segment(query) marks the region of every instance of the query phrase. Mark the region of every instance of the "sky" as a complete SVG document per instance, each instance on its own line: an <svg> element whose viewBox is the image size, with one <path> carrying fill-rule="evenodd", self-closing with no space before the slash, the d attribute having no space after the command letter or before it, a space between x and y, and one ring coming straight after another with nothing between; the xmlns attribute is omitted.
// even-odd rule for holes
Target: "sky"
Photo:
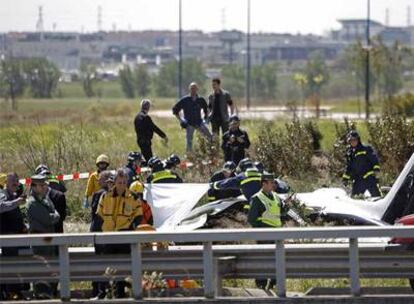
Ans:
<svg viewBox="0 0 414 304"><path fill-rule="evenodd" d="M176 30L178 26L178 0L0 0L0 32L17 31L35 31L38 17L38 7L42 5L43 9L44 30L51 31L55 27L55 31L74 31L93 32L98 29L98 6L102 7L102 29L107 31L115 28L119 30L142 30L146 29L165 30ZM330 30L339 28L338 19L355 18L366 18L366 0L251 0L251 32L303 33L323 34ZM182 6L183 26L184 30L195 29L209 32L214 31L235 29L245 31L247 26L247 0L182 0ZM389 26L399 26L407 24L407 7L411 5L412 16L414 9L414 0L371 0L371 19L385 23L386 9L389 8ZM411 24L414 24L414 18L411 16Z"/></svg>

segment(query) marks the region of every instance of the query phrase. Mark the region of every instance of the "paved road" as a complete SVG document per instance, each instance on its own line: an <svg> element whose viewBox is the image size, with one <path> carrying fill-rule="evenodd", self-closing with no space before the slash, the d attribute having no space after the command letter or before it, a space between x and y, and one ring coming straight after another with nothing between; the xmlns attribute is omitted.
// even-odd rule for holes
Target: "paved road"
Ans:
<svg viewBox="0 0 414 304"><path fill-rule="evenodd" d="M244 107L239 109L239 116L243 119L253 119L272 120L276 118L283 117L289 118L293 117L293 113L286 107L253 107L248 110ZM335 120L342 121L346 118L354 120L364 119L364 116L357 113L331 112L331 107L322 107L320 119L330 119ZM299 109L296 114L301 118L310 118L315 117L315 111L308 108L304 109ZM156 117L169 118L173 117L171 110L160 110L151 112L151 115ZM378 115L374 114L371 114L371 118L374 118Z"/></svg>

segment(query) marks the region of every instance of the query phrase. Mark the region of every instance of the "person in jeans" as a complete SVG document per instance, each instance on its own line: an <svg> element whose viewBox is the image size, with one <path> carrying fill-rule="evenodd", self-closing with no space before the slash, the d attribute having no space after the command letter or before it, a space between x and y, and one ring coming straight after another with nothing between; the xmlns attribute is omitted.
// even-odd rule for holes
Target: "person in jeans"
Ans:
<svg viewBox="0 0 414 304"><path fill-rule="evenodd" d="M211 142L212 140L212 136L201 115L201 111L203 111L205 120L208 116L208 109L206 101L203 97L198 95L198 87L197 83L193 82L189 86L189 94L181 98L174 106L172 110L174 114L180 122L182 128L186 129L186 148L187 152L191 152L192 148L193 136L196 129L203 135ZM183 112L183 116L179 116L181 111Z"/></svg>
<svg viewBox="0 0 414 304"><path fill-rule="evenodd" d="M230 114L233 115L234 113L234 105L231 97L229 93L221 88L221 80L218 78L212 78L212 86L213 92L209 95L208 99L209 101L208 106L211 113L210 119L212 126L212 130L213 134L219 135L221 127L222 135L228 130L229 126L229 116L228 107L230 107Z"/></svg>

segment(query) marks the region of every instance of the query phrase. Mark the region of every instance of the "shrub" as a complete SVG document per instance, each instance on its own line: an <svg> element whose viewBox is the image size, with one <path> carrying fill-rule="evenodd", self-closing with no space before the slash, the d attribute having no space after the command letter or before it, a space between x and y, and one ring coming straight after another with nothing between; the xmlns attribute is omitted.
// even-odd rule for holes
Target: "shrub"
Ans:
<svg viewBox="0 0 414 304"><path fill-rule="evenodd" d="M305 173L313 172L312 163L312 158L314 150L312 137L304 123L296 119L290 122L285 124L285 129L275 128L274 124L269 123L264 124L259 128L256 152L257 158L264 163L265 167L269 170L279 175L286 175L298 177Z"/></svg>
<svg viewBox="0 0 414 304"><path fill-rule="evenodd" d="M403 115L408 117L413 116L414 116L414 94L408 93L407 94L401 95L394 97L392 97L386 102L384 112L390 114Z"/></svg>
<svg viewBox="0 0 414 304"><path fill-rule="evenodd" d="M367 125L368 130L371 140L370 140L377 152L381 163L382 171L396 176L403 168L405 164L414 151L414 121L409 121L404 117L400 115L395 115L385 114L381 117L377 118L375 122L368 122Z"/></svg>

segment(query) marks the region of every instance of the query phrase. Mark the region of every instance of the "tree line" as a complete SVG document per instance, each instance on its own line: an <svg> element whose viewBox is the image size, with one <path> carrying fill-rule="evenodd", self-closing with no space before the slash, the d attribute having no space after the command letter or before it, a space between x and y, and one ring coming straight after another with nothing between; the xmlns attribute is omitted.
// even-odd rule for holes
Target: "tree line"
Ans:
<svg viewBox="0 0 414 304"><path fill-rule="evenodd" d="M289 75L294 86L293 89L298 93L290 105L295 111L299 105L305 105L306 100L315 106L317 115L319 112L320 102L324 89L331 80L334 73L347 73L357 92L363 92L365 88L366 69L365 64L367 51L370 55L370 85L371 93L376 93L382 101L390 100L403 88L404 71L414 71L414 53L412 49L401 46L397 41L392 45L386 45L379 37L371 40L371 49L365 48L362 42L357 42L344 50L337 60L327 63L322 53L318 51L310 54L305 64L293 66ZM22 59L7 58L0 61L0 96L11 100L13 110L17 108L16 99L28 91L32 98L51 98L56 92L61 75L56 65L44 58ZM123 95L128 98L142 98L151 94L162 97L177 97L177 62L174 61L161 66L158 73L151 73L146 65L123 65L119 71L119 82ZM273 100L278 97L281 88L280 76L286 77L286 73L281 70L279 62L271 63L253 66L251 72L251 96L256 99ZM245 96L246 88L246 71L243 64L222 65L220 73L225 83L225 88L229 89L232 95L239 98ZM199 61L195 59L184 59L183 64L183 85L182 92L186 92L188 84L193 81L199 82L202 92L207 79L206 67ZM85 96L90 97L101 96L103 90L98 86L99 80L96 66L91 64L82 64L79 76ZM347 87L353 87L348 82Z"/></svg>

